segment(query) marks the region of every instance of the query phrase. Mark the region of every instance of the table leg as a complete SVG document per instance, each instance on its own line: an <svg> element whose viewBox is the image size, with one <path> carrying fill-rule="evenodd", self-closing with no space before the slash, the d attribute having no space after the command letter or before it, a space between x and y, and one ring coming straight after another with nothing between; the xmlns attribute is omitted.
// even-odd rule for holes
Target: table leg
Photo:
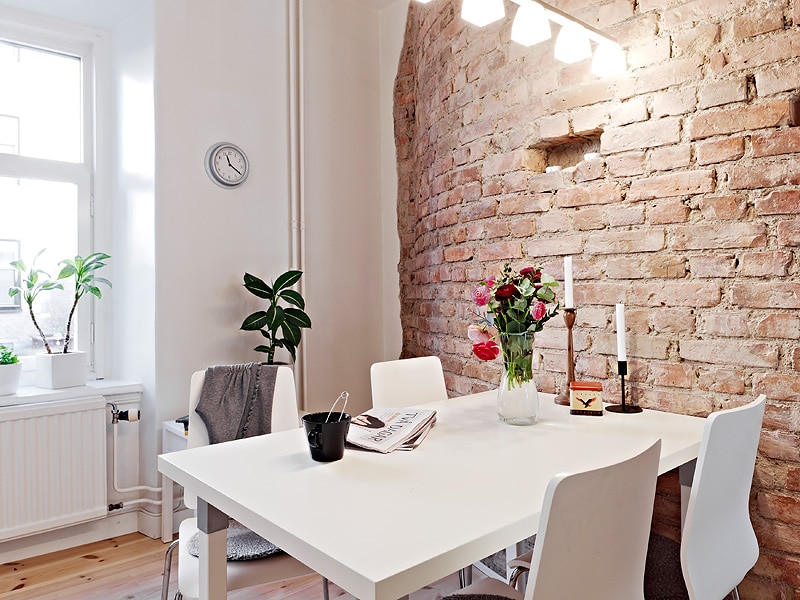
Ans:
<svg viewBox="0 0 800 600"><path fill-rule="evenodd" d="M679 466L679 478L681 489L681 529L683 529L685 521L688 505L696 464L696 459Z"/></svg>
<svg viewBox="0 0 800 600"><path fill-rule="evenodd" d="M200 600L221 600L227 598L227 578L226 537L228 521L228 515L198 497L197 502L197 517L199 533L199 578Z"/></svg>
<svg viewBox="0 0 800 600"><path fill-rule="evenodd" d="M173 481L162 473L161 477L162 517L161 521L162 529L161 538L163 543L167 543L171 542L173 537L173 514L172 510L174 494L174 488Z"/></svg>

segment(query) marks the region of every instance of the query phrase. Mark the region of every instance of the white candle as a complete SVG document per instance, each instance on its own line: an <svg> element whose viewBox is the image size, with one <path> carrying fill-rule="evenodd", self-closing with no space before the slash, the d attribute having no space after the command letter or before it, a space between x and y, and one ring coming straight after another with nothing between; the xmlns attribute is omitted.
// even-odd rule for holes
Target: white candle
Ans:
<svg viewBox="0 0 800 600"><path fill-rule="evenodd" d="M565 256L564 261L564 282L565 286L564 305L565 308L574 308L573 291L572 256Z"/></svg>
<svg viewBox="0 0 800 600"><path fill-rule="evenodd" d="M618 303L616 306L616 316L617 338L617 349L618 361L627 361L625 338L625 327L624 304Z"/></svg>

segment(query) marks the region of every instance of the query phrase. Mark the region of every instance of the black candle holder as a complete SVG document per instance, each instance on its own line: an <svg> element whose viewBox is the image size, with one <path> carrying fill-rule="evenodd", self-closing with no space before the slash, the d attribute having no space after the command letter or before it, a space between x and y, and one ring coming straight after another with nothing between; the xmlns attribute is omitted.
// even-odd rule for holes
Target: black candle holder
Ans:
<svg viewBox="0 0 800 600"><path fill-rule="evenodd" d="M563 316L567 329L567 363L566 380L562 392L554 398L554 402L559 405L570 406L570 383L574 381L574 362L573 327L576 320L576 308L565 308L563 312Z"/></svg>
<svg viewBox="0 0 800 600"><path fill-rule="evenodd" d="M643 409L638 406L629 405L626 403L625 384L625 375L627 375L627 361L618 361L618 371L621 381L621 404L608 406L604 409L607 411L617 413L623 413L628 414L641 413Z"/></svg>

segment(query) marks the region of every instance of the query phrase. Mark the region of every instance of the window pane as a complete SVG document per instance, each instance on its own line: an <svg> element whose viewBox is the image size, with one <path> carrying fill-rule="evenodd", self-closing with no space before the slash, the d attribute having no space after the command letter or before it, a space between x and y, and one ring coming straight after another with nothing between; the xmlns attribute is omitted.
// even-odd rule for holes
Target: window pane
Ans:
<svg viewBox="0 0 800 600"><path fill-rule="evenodd" d="M28 269L39 250L47 249L36 261L37 268L45 270L54 280L60 270L57 262L77 255L77 188L76 184L0 177L0 258L4 261L0 266L0 294L4 299L0 305L0 343L11 343L19 355L30 355L42 350L43 344L32 323L24 300L21 307L9 306L7 293L9 253L15 251L17 240L20 254ZM34 311L40 326L49 339L57 348L63 341L73 290L67 284L64 291L43 291L35 300ZM77 324L73 323L72 334L77 335Z"/></svg>
<svg viewBox="0 0 800 600"><path fill-rule="evenodd" d="M81 135L81 59L71 56L0 42L0 152L30 157L81 163L82 140Z"/></svg>

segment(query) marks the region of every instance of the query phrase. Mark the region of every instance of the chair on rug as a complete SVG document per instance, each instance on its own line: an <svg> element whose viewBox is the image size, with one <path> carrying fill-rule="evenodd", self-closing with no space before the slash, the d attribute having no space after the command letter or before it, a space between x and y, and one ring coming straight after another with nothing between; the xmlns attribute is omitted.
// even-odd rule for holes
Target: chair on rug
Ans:
<svg viewBox="0 0 800 600"><path fill-rule="evenodd" d="M515 600L560 600L586 598L597 600L642 600L645 560L652 516L661 445L660 439L640 454L616 464L585 472L555 475L550 482L545 493L537 539L533 551L529 579L524 593L498 579L486 578L457 592L444 600L497 600L498 596Z"/></svg>
<svg viewBox="0 0 800 600"><path fill-rule="evenodd" d="M247 552L255 551L265 555L272 551L268 542L234 523L228 531L227 587L228 591L309 575L315 572L287 554L280 551L255 559L232 560L230 555L242 552L236 545L238 540L248 544ZM162 600L167 600L172 550L178 545L178 589L174 599L199 597L199 559L192 553L197 551L191 547L197 544L193 539L198 530L196 517L182 521L179 530L179 538L169 546L165 560L164 580L162 584ZM276 366L271 416L271 432L279 432L299 427L299 422L294 377L292 369L286 366ZM199 371L192 374L189 398L189 425L188 448L209 445L209 433L205 423L195 410L203 388L206 372ZM184 489L184 502L188 508L196 508L197 497ZM323 577L323 599L328 600L328 581ZM255 536L256 542L251 545Z"/></svg>
<svg viewBox="0 0 800 600"><path fill-rule="evenodd" d="M718 600L732 594L738 600L738 585L759 558L759 547L750 519L749 498L766 400L763 394L747 405L710 414L705 424L687 508L681 541L681 564L689 596L693 600Z"/></svg>
<svg viewBox="0 0 800 600"><path fill-rule="evenodd" d="M372 399L373 407L403 408L407 406L447 399L448 397L444 376L440 359L434 355L381 362L372 364L370 371ZM471 565L459 570L459 581L462 588L471 582Z"/></svg>

